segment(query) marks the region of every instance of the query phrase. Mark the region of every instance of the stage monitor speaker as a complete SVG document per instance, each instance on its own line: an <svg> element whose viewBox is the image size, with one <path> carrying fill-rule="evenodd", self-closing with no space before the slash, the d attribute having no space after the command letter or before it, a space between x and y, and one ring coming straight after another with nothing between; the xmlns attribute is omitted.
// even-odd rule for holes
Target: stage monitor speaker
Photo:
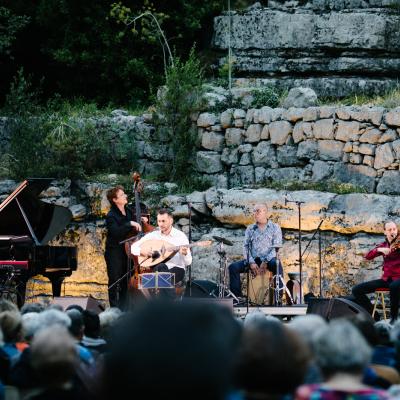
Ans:
<svg viewBox="0 0 400 400"><path fill-rule="evenodd" d="M364 308L352 301L344 298L310 298L308 303L307 314L316 314L320 315L326 319L329 320L336 318L344 317L348 317L357 315L361 315L368 320L374 322L372 317Z"/></svg>
<svg viewBox="0 0 400 400"><path fill-rule="evenodd" d="M92 297L84 297L67 296L63 297L54 297L53 304L57 304L61 306L65 310L71 305L79 305L84 309L93 311L98 314L105 309L101 302L96 299Z"/></svg>
<svg viewBox="0 0 400 400"><path fill-rule="evenodd" d="M208 297L210 298L202 297L184 297L183 301L185 302L189 302L199 304L210 304L218 306L226 307L228 309L233 313L233 298L214 298Z"/></svg>
<svg viewBox="0 0 400 400"><path fill-rule="evenodd" d="M219 298L219 290L218 286L215 282L207 280L193 280L191 283L191 290L187 282L186 289L184 295L184 301L193 301L199 303L201 302L207 304L215 304L224 306L228 308L233 312L233 298L229 297Z"/></svg>
<svg viewBox="0 0 400 400"><path fill-rule="evenodd" d="M191 284L188 282L186 286L184 297L201 298L214 298L218 297L218 287L216 283L208 280L192 280Z"/></svg>

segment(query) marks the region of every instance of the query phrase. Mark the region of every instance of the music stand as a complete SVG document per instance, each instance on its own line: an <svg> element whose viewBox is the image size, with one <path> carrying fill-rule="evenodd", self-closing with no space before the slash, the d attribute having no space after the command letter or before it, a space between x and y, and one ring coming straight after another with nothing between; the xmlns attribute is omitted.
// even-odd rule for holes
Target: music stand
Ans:
<svg viewBox="0 0 400 400"><path fill-rule="evenodd" d="M145 273L139 274L139 289L171 289L175 287L175 274L168 272L157 272L151 273Z"/></svg>

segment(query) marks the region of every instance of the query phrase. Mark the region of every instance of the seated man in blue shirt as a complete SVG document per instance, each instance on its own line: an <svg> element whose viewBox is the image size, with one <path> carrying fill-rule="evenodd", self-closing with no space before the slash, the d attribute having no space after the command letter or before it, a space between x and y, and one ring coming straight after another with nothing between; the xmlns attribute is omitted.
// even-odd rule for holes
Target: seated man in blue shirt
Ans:
<svg viewBox="0 0 400 400"><path fill-rule="evenodd" d="M230 289L235 296L242 297L241 283L240 278L240 273L246 272L248 267L253 276L260 275L270 271L275 275L277 271L277 249L282 246L282 234L280 226L269 220L268 209L266 204L256 204L253 211L255 219L255 224L248 226L245 232L245 237L243 249L243 253L244 259L229 265ZM279 262L279 274L283 275L282 265Z"/></svg>

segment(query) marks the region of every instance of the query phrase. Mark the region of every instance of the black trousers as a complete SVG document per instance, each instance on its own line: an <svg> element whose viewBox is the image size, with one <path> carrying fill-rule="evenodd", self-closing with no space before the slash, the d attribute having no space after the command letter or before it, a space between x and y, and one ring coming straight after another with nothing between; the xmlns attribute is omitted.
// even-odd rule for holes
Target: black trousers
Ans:
<svg viewBox="0 0 400 400"><path fill-rule="evenodd" d="M386 281L382 279L378 279L376 280L368 281L357 285L352 288L352 293L356 299L358 303L364 307L368 312L372 314L373 306L370 301L366 294L374 292L377 288L388 288L390 291L390 312L392 320L398 318L399 305L400 293L400 279L394 281L390 279Z"/></svg>
<svg viewBox="0 0 400 400"><path fill-rule="evenodd" d="M175 286L181 285L183 282L185 274L185 269L178 267L174 267L170 269L168 267L165 263L163 263L156 265L153 269L153 271L162 272L170 272L175 274ZM159 296L163 298L174 299L176 298L176 292L175 288L167 289L169 288L164 288L159 290Z"/></svg>
<svg viewBox="0 0 400 400"><path fill-rule="evenodd" d="M122 279L120 278L128 272L128 258L125 252L124 246L119 246L117 247L112 247L106 248L105 255L105 259L107 267L108 281L108 291L110 306L113 307L117 307L123 310L127 307L128 293L128 276ZM120 279L121 279L118 283L114 283Z"/></svg>

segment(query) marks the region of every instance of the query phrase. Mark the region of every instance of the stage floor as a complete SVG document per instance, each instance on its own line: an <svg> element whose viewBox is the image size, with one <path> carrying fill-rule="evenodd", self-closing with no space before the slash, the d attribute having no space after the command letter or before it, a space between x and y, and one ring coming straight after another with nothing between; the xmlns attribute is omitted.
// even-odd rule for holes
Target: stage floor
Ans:
<svg viewBox="0 0 400 400"><path fill-rule="evenodd" d="M302 315L305 315L307 310L307 306L305 303L304 305L284 306L280 306L276 307L272 306L249 306L248 311L246 307L234 307L233 310L235 317L245 317L249 313L256 311L260 311L267 315L271 315L279 317L290 317Z"/></svg>

